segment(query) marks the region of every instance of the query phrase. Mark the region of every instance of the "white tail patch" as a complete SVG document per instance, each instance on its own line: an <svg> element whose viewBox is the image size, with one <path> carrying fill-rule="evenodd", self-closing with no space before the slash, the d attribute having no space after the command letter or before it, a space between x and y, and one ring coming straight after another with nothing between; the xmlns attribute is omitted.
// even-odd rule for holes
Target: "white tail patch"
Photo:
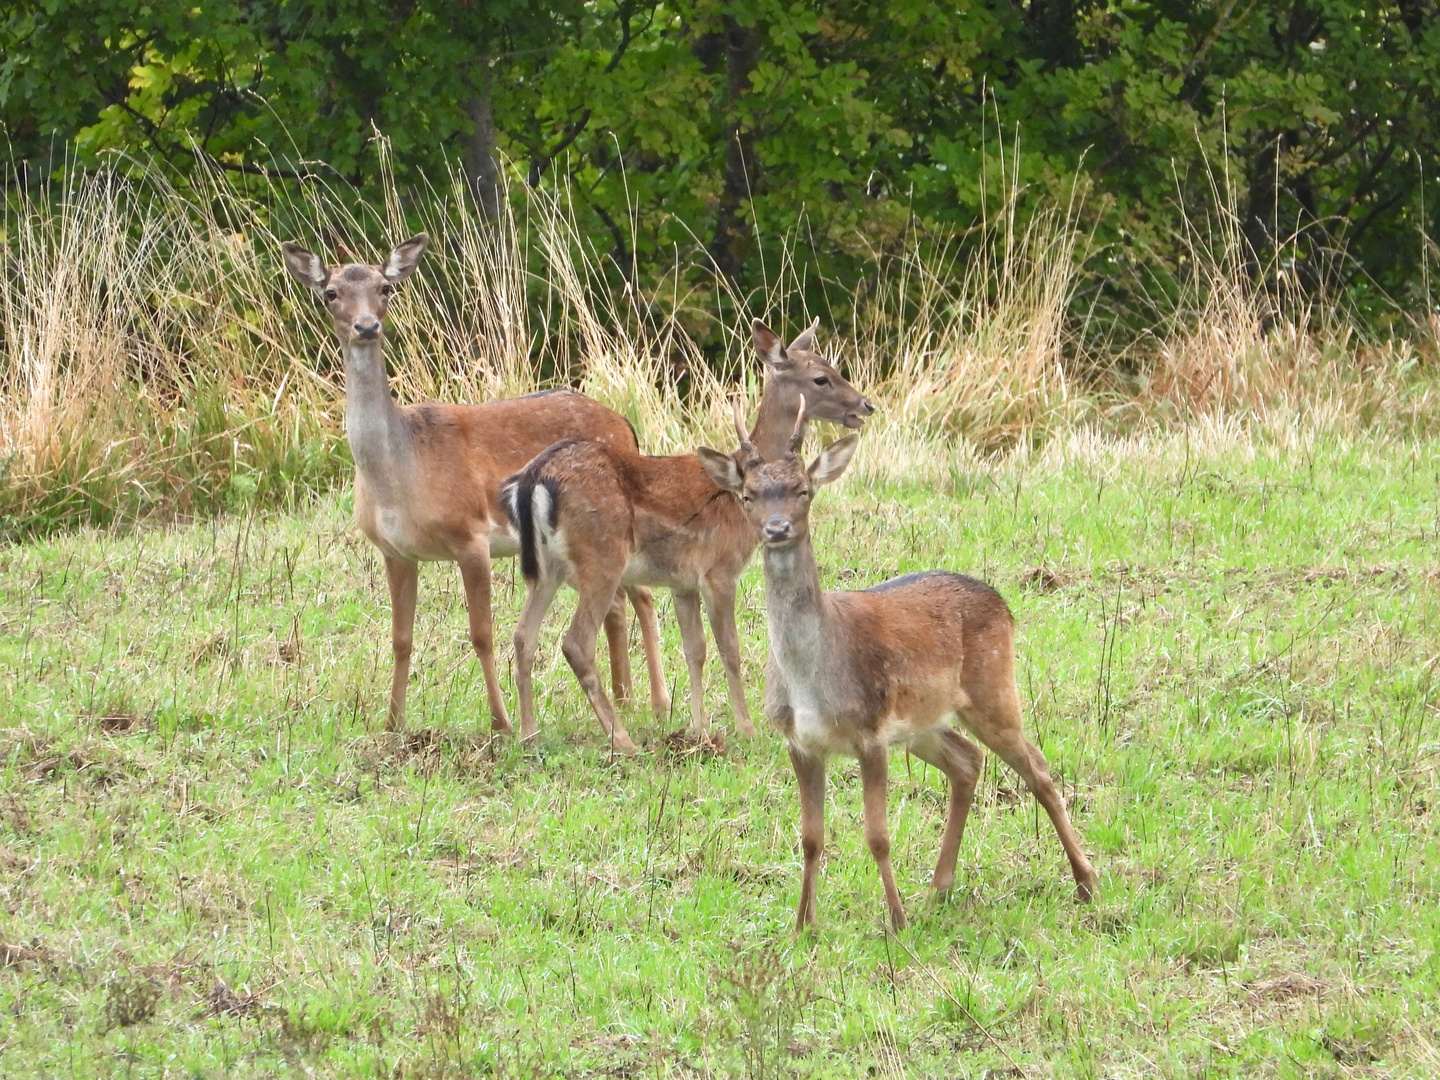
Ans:
<svg viewBox="0 0 1440 1080"><path fill-rule="evenodd" d="M513 480L502 485L500 493L501 504L506 513L508 521L508 533L519 543L518 521L519 517L519 505L518 500L519 482Z"/></svg>
<svg viewBox="0 0 1440 1080"><path fill-rule="evenodd" d="M542 567L549 565L553 570L558 560L563 562L567 554L563 536L553 523L555 511L554 498L550 489L544 483L537 483L532 491L531 500L532 517L536 546L536 556Z"/></svg>
<svg viewBox="0 0 1440 1080"><path fill-rule="evenodd" d="M532 493L532 514L537 540L542 544L547 543L554 536L551 521L553 504L550 492L544 484L536 484Z"/></svg>

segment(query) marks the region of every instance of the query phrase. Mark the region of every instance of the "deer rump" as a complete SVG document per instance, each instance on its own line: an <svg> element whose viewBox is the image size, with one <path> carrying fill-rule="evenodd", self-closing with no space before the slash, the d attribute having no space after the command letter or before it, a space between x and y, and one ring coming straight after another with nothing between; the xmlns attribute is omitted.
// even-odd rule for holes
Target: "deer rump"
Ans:
<svg viewBox="0 0 1440 1080"><path fill-rule="evenodd" d="M501 503L517 538L522 576L528 582L536 582L540 575L539 545L551 542L558 526L560 486L556 476L547 474L546 467L555 456L581 440L571 439L554 444L539 454L518 473L506 479L501 486ZM537 517L541 527L537 531Z"/></svg>
<svg viewBox="0 0 1440 1080"><path fill-rule="evenodd" d="M756 544L736 498L715 485L694 454L660 457L625 453L587 439L569 439L550 446L501 486L501 504L520 550L522 576L531 584L555 577L581 591L598 585L598 578L614 574L619 587L655 586L686 591L717 590L730 592Z"/></svg>
<svg viewBox="0 0 1440 1080"><path fill-rule="evenodd" d="M669 585L666 572L656 573L644 559L632 563L638 545L635 488L643 482L633 475L632 455L619 454L594 440L576 438L554 443L501 485L501 503L518 543L522 576L531 585L543 579L557 578L581 591L614 574L613 587L632 587L631 575Z"/></svg>

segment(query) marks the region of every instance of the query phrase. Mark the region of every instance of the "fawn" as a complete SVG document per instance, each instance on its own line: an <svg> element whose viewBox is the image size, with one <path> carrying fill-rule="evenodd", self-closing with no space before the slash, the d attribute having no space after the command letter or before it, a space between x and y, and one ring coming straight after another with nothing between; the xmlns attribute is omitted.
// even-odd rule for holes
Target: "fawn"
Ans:
<svg viewBox="0 0 1440 1080"><path fill-rule="evenodd" d="M1081 901L1092 899L1099 879L1083 852L1041 751L1024 737L1014 667L1013 618L1001 595L983 582L944 570L907 574L862 591L822 591L809 529L810 505L816 489L841 477L855 450L859 435L851 434L828 446L808 468L798 456L804 404L785 455L765 461L745 432L737 404L735 420L741 448L734 456L701 447L696 453L715 484L739 497L753 533L762 545L770 650L765 690L765 714L784 735L800 789L803 875L795 929L815 924L817 875L823 843L827 759L834 753L858 758L862 782L865 838L880 872L892 926L904 927L906 915L892 875L887 817L888 750L897 744L944 772L950 783L948 812L932 886L941 895L953 885L958 849L983 760L982 749L945 722L950 714L1019 773L1049 816L1070 862Z"/></svg>
<svg viewBox="0 0 1440 1080"><path fill-rule="evenodd" d="M694 453L670 457L648 456L611 444L571 440L550 447L503 485L502 500L518 535L527 596L515 633L516 675L523 739L535 735L532 671L540 625L561 583L573 585L579 597L562 649L614 750L633 754L634 744L594 673L596 631L611 597L619 587L664 586L671 590L689 674L692 733L707 729L703 689L705 642L701 619L702 597L723 662L732 714L742 734L755 734L745 698L735 611L736 587L757 542L736 498L716 487ZM758 319L753 325L756 348L768 368L754 438L767 443L784 442L799 430L794 419L805 394L814 401L814 416L858 428L875 408L814 350L814 323L787 347Z"/></svg>

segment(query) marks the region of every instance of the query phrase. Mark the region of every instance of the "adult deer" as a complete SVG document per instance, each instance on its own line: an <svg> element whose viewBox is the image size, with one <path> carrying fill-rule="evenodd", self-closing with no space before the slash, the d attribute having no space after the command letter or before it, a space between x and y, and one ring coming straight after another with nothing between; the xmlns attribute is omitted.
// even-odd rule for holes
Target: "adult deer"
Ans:
<svg viewBox="0 0 1440 1080"><path fill-rule="evenodd" d="M689 675L692 733L708 728L702 680L706 649L701 619L702 598L724 664L731 711L742 734L755 734L745 698L735 611L736 585L757 543L737 500L714 485L695 454L666 457L647 456L612 445L572 440L550 447L503 487L503 501L519 539L527 596L515 633L516 677L523 739L535 735L532 670L540 625L561 583L573 585L578 595L576 610L563 642L563 651L601 725L617 752L634 753L634 744L599 682L594 663L597 628L616 587L661 586L671 589ZM797 428L796 414L806 394L814 401L813 416L858 428L875 409L814 348L815 323L787 347L758 319L753 325L756 346L768 369L754 439L767 445L788 442Z"/></svg>
<svg viewBox="0 0 1440 1080"><path fill-rule="evenodd" d="M322 301L332 316L345 361L346 430L355 465L354 514L359 528L384 556L392 607L393 674L386 729L403 729L420 561L457 561L465 588L471 644L482 665L494 731L511 730L495 667L491 603L491 558L518 552L499 502L500 482L560 437L586 438L633 453L639 450L634 430L621 415L575 392L558 390L480 404L427 403L401 407L391 398L382 352L387 307L394 290L413 274L429 240L422 232L394 248L382 265L349 264L328 268L317 255L292 242L281 245L287 269ZM657 715L667 715L670 705L660 664L658 625L649 591L639 587L626 590L640 620L653 706ZM612 687L619 698L629 696L631 681L623 597L612 593L604 618L611 658Z"/></svg>
<svg viewBox="0 0 1440 1080"><path fill-rule="evenodd" d="M778 460L763 460L735 413L741 451L731 456L701 447L699 457L715 484L739 496L752 531L762 544L771 653L765 687L765 713L785 736L800 790L803 875L795 928L815 923L817 874L822 850L827 758L836 753L858 758L862 782L865 838L879 869L892 924L902 928L906 917L892 874L886 813L889 748L899 745L944 772L950 783L949 808L932 885L942 895L952 887L958 849L983 760L983 750L944 721L951 714L1018 772L1048 814L1069 859L1081 901L1093 898L1099 879L1080 846L1042 752L1024 737L1014 669L1013 620L1005 601L993 588L975 579L944 571L907 574L863 591L822 591L809 529L810 501L818 488L839 478L854 453L859 436L852 434L827 447L807 469L798 455L804 405L794 436Z"/></svg>

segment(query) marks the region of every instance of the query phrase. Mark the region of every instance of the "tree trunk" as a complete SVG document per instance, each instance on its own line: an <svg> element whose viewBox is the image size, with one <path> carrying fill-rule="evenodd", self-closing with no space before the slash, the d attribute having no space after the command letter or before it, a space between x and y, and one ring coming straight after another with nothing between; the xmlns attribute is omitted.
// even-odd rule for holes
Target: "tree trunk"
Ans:
<svg viewBox="0 0 1440 1080"><path fill-rule="evenodd" d="M750 76L758 65L763 32L760 26L741 27L731 16L725 16L722 34L726 80L723 186L709 252L720 272L735 281L741 274L745 258L754 243L753 226L743 217L743 207L760 185L761 168L753 149L754 133L745 128L739 115L739 102L750 88Z"/></svg>
<svg viewBox="0 0 1440 1080"><path fill-rule="evenodd" d="M494 121L491 88L491 73L488 58L482 57L475 67L472 79L473 93L466 106L473 127L465 143L464 171L481 213L486 220L492 220L498 216L500 207L500 178L495 154L496 132Z"/></svg>

